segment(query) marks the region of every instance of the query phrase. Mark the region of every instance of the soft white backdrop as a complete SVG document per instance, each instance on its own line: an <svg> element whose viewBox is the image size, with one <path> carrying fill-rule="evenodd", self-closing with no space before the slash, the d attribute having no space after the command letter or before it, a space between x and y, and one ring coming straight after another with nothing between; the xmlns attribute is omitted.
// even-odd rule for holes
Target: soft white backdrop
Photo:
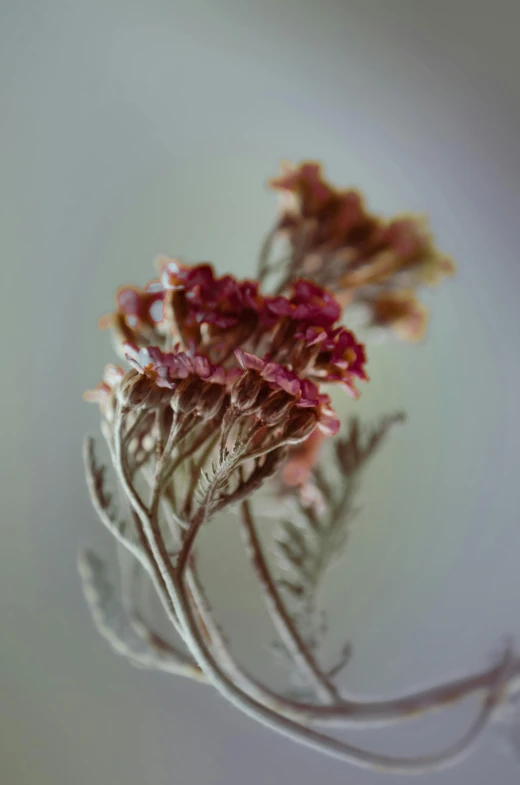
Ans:
<svg viewBox="0 0 520 785"><path fill-rule="evenodd" d="M260 239L272 220L276 202L263 185L282 159L322 158L333 181L362 186L376 211L428 210L438 241L458 261L460 273L430 299L434 315L428 339L420 348L385 346L370 351L370 381L355 409L366 416L404 407L410 418L373 464L363 492L364 505L343 568L333 573L328 592L334 629L330 654L347 634L356 647L348 675L349 688L367 693L397 690L446 672L485 665L508 634L520 634L519 416L518 230L520 185L519 6L514 2L388 0L240 1L4 0L0 5L0 183L1 309L3 333L0 572L0 781L6 785L259 785L286 782L332 785L383 782L379 773L354 770L299 747L246 720L206 688L133 669L97 638L83 601L74 559L80 543L112 548L95 519L84 488L80 452L82 435L97 428L95 409L82 405L81 392L97 381L110 353L107 336L96 332L96 319L112 307L113 289L122 282L139 283L151 276L153 258L161 252L214 261L220 270L249 274ZM265 651L251 649L252 630L268 641L269 628L244 564L233 521L206 533L204 571L240 652L268 674ZM424 783L512 785L519 773L490 731L477 754L458 769L421 778ZM439 743L464 725L464 710L416 729L352 739L409 754Z"/></svg>

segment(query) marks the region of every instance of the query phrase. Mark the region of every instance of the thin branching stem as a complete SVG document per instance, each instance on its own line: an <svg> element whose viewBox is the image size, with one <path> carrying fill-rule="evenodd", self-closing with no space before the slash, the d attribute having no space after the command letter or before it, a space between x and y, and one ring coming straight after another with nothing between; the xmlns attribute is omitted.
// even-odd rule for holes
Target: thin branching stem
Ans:
<svg viewBox="0 0 520 785"><path fill-rule="evenodd" d="M486 695L492 690L500 674L500 669L494 666L481 672L426 688L418 689L403 696L380 700L361 700L343 693L341 702L336 705L317 706L313 704L290 701L280 697L277 710L295 717L295 709L301 722L338 726L352 727L389 725L416 718L429 712L436 711L473 696ZM133 555L139 559L152 578L156 589L175 629L184 637L184 633L179 624L166 582L159 579L150 562L152 555L157 562L158 549L151 534L146 508L140 508L138 500L134 498L132 486L125 485L124 475L120 465L116 463L123 486L136 511L134 518L144 553L136 549L132 550ZM508 695L520 692L520 659L516 658L511 664L509 679L505 689ZM162 564L171 590L173 568L169 560ZM149 536L144 536L147 528Z"/></svg>
<svg viewBox="0 0 520 785"><path fill-rule="evenodd" d="M139 546L129 537L126 531L126 523L117 521L109 509L107 500L100 493L101 472L105 471L103 467L98 467L95 460L94 441L91 437L86 437L84 444L84 461L87 486L93 506L99 519L113 537L127 550L147 568L146 558Z"/></svg>
<svg viewBox="0 0 520 785"><path fill-rule="evenodd" d="M468 754L502 696L503 681L509 674L509 659L501 666L498 681L492 687L474 723L462 739L442 752L437 754L412 758L399 758L379 754L353 746L315 732L285 717L279 715L247 695L228 677L212 656L205 643L199 629L182 582L175 581L173 585L175 602L179 618L184 628L185 638L195 658L219 692L238 708L261 723L298 742L332 756L363 767L384 769L389 771L407 773L419 773L452 765L459 761Z"/></svg>
<svg viewBox="0 0 520 785"><path fill-rule="evenodd" d="M209 441L198 461L197 467L198 471L194 472L186 491L183 509L183 513L186 518L190 516L197 485L200 480L200 474L219 438L219 433L214 430L210 426L207 431L204 431L200 439L196 441L195 449L189 451L185 454L185 458L189 458L200 447L209 439Z"/></svg>
<svg viewBox="0 0 520 785"><path fill-rule="evenodd" d="M151 521L146 507L136 492L127 472L123 451L123 429L126 412L123 407L118 407L115 423L115 463L120 481L135 512L135 522L142 547L147 550L151 558L152 565L161 565L160 573L152 569L151 576L157 591L167 612L168 617L177 631L182 635L179 622L171 597L170 587L172 582L173 569L161 534L157 525Z"/></svg>
<svg viewBox="0 0 520 785"><path fill-rule="evenodd" d="M364 767L377 768L406 773L415 773L443 767L455 763L467 754L497 703L498 696L494 688L490 693L470 731L455 745L439 754L411 759L382 755L343 743L313 731L288 718L281 716L244 693L226 674L212 656L200 631L183 582L178 579L169 560L165 561L161 549L154 541L154 533L149 521L144 520L145 515L141 512L142 530L153 556L154 582L164 606L170 617L172 606L175 610L172 618L180 621L183 631L183 636L198 664L221 694L245 713L263 724L296 741L327 754ZM505 676L501 668L500 677Z"/></svg>
<svg viewBox="0 0 520 785"><path fill-rule="evenodd" d="M336 703L340 698L339 693L334 685L322 671L319 665L301 637L283 602L271 575L270 570L257 534L250 503L246 499L241 506L241 528L247 552L261 588L264 599L277 630L283 643L299 670L323 701L329 703Z"/></svg>

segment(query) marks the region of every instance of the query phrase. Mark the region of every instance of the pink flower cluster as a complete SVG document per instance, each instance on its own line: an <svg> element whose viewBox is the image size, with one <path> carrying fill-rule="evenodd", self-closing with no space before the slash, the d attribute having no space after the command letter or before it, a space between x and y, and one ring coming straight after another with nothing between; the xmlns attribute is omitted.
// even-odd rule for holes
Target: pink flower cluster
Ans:
<svg viewBox="0 0 520 785"><path fill-rule="evenodd" d="M324 179L321 164L313 162L303 162L298 168L287 164L283 165L281 177L270 179L269 185L282 194L281 213L279 228L292 234L300 229L302 221L313 222L314 228L311 241L313 248L339 249L352 242L359 242L370 236L377 226L377 220L367 212L360 194L352 189L341 190L337 189Z"/></svg>
<svg viewBox="0 0 520 785"><path fill-rule="evenodd" d="M338 321L341 315L341 307L337 301L330 292L312 282L299 279L292 284L290 296L266 297L264 303L265 310L273 318L287 317L297 324L301 332L306 326L328 328Z"/></svg>
<svg viewBox="0 0 520 785"><path fill-rule="evenodd" d="M229 386L236 378L236 374L221 367L213 365L206 356L189 352L181 351L179 346L172 352L165 353L157 347L144 347L140 349L134 344L127 343L125 347L127 360L136 370L145 375L159 387L174 390L178 382L191 376L195 376L206 382Z"/></svg>
<svg viewBox="0 0 520 785"><path fill-rule="evenodd" d="M292 371L277 363L267 361L237 348L235 355L241 367L246 371L256 372L260 378L266 381L271 389L275 391L283 391L295 399L295 407L300 408L314 408L318 413L318 427L325 435L333 435L338 432L340 424L330 404L330 399L328 395L320 394L317 385L307 378L301 379Z"/></svg>
<svg viewBox="0 0 520 785"><path fill-rule="evenodd" d="M281 196L281 212L274 231L288 238L293 258L298 257L290 275L308 277L334 291L343 306L356 302L361 304L367 313L367 323L372 326L389 328L403 341L418 341L424 336L428 318L427 308L416 298L419 287L434 285L455 272L454 262L436 248L424 216L405 215L386 220L368 211L360 194L352 189L338 189L325 179L320 163L304 162L298 166L284 165L280 176L269 183Z"/></svg>
<svg viewBox="0 0 520 785"><path fill-rule="evenodd" d="M123 287L116 293L118 312L104 321L112 326L126 359L153 387L174 391L181 381L194 376L208 384L222 385L228 395L244 375L265 388L264 399L286 401L288 406L315 411L318 426L325 434L333 434L340 428L327 396L320 387L325 383L338 383L356 398L355 380L366 380L364 348L350 331L337 325L342 309L331 293L314 283L304 280L295 280L286 296L262 295L256 281L240 281L229 275L217 277L211 265L201 264L190 267L173 259L162 263L160 280L154 280L142 290L132 287Z"/></svg>
<svg viewBox="0 0 520 785"><path fill-rule="evenodd" d="M194 267L188 267L175 260L169 260L162 269L161 281L165 290L184 291L188 309L185 322L189 326L206 323L224 330L235 326L242 320L249 318L260 318L264 299L259 295L257 282L248 280L239 282L233 276L227 275L216 278L211 264L200 264Z"/></svg>

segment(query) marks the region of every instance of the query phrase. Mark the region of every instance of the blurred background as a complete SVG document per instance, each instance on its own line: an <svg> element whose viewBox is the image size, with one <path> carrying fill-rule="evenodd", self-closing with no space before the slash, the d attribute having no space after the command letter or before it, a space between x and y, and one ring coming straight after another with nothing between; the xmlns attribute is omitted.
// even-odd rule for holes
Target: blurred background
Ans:
<svg viewBox="0 0 520 785"><path fill-rule="evenodd" d="M402 408L409 414L407 424L395 431L366 476L360 513L342 567L334 571L326 591L331 621L330 656L348 636L355 648L344 682L353 691L371 695L397 691L454 672L486 666L508 636L520 634L519 391L518 241L520 182L520 56L518 46L520 7L516 1L296 0L249 2L234 0L88 0L4 0L0 5L0 230L4 372L2 384L0 602L0 781L6 785L227 785L379 783L386 775L353 769L294 744L249 721L208 688L130 667L97 636L84 602L75 563L78 547L87 544L106 554L114 552L89 503L83 477L81 444L84 432L98 433L97 412L81 402L82 390L95 384L112 355L107 334L98 334L96 320L112 308L114 289L121 283L141 284L153 276L153 260L160 252L214 262L221 272L252 273L260 240L273 221L277 201L264 185L283 159L320 158L334 183L362 187L372 209L386 215L404 210L428 212L438 244L458 261L459 275L427 298L434 314L427 340L419 348L389 344L370 350L370 381L354 408L366 418ZM269 641L270 628L245 562L232 519L206 533L202 572L238 654L267 678L271 668L266 650L250 641ZM477 753L458 768L422 777L422 783L508 785L518 781L518 767L493 728L485 734ZM348 739L377 749L411 754L438 746L465 727L474 705L402 730L350 735Z"/></svg>

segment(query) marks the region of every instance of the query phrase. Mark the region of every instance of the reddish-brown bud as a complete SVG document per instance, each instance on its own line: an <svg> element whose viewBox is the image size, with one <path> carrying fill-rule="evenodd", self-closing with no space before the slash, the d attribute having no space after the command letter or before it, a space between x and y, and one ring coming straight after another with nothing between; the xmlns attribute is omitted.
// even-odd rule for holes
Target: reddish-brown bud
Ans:
<svg viewBox="0 0 520 785"><path fill-rule="evenodd" d="M172 397L171 404L174 411L185 414L191 413L198 405L200 397L204 384L200 378L195 376L190 376L179 383L175 389Z"/></svg>
<svg viewBox="0 0 520 785"><path fill-rule="evenodd" d="M257 414L258 418L264 423L269 426L274 426L280 424L287 416L293 407L295 402L294 398L283 391L279 391L270 395L262 405Z"/></svg>
<svg viewBox="0 0 520 785"><path fill-rule="evenodd" d="M168 293L166 300L166 307L170 313L173 313L174 321L185 344L189 345L190 341L194 341L197 345L200 339L200 326L190 319L190 308L186 298L186 292L182 290L175 290Z"/></svg>
<svg viewBox="0 0 520 785"><path fill-rule="evenodd" d="M236 381L231 390L231 402L234 407L243 413L251 413L257 408L257 404L261 393L266 391L267 385L255 370L246 370Z"/></svg>
<svg viewBox="0 0 520 785"><path fill-rule="evenodd" d="M165 396L171 396L171 391L158 388L154 385L153 381L143 374L134 369L130 369L125 375L120 384L118 391L118 398L121 405L134 408L138 408L147 405L153 407L157 405Z"/></svg>
<svg viewBox="0 0 520 785"><path fill-rule="evenodd" d="M277 357L280 351L284 348L294 345L294 335L296 327L294 322L288 318L282 318L276 326L274 330L270 343L270 353L272 357Z"/></svg>
<svg viewBox="0 0 520 785"><path fill-rule="evenodd" d="M212 419L218 414L222 407L226 394L226 388L222 385L209 383L204 386L197 405L197 410L200 416L205 419Z"/></svg>
<svg viewBox="0 0 520 785"><path fill-rule="evenodd" d="M316 427L318 420L317 415L315 410L311 408L296 408L296 406L290 414L284 429L284 440L291 444L296 444L307 439Z"/></svg>

